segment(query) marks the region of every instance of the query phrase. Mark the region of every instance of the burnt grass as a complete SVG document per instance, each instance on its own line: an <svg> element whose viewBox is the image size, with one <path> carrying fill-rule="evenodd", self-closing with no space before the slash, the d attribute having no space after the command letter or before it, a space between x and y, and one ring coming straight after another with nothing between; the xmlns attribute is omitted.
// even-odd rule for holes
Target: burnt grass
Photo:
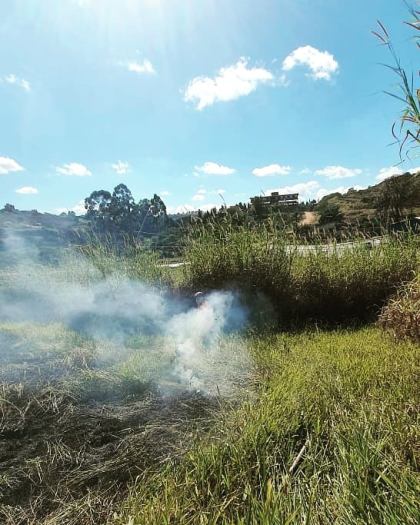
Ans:
<svg viewBox="0 0 420 525"><path fill-rule="evenodd" d="M51 352L41 356L28 350L27 344L23 344L16 335L3 333L1 341L3 349L7 343L14 348L11 352L3 351L0 366L0 522L8 524L69 523L80 524L106 523L117 503L126 496L129 485L137 479L150 475L168 461L175 461L185 452L198 436L210 428L221 401L181 387L163 391L153 382L115 379L112 374L102 372L94 360L80 358L81 350L76 348L77 359L70 360ZM95 374L100 378L102 387L98 389L98 382L90 382L84 389L83 376L86 372Z"/></svg>

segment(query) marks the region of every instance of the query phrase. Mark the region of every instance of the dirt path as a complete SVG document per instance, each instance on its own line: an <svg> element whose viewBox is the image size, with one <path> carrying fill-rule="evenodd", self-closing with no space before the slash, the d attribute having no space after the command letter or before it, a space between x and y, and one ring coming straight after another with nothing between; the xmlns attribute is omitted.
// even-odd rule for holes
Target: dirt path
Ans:
<svg viewBox="0 0 420 525"><path fill-rule="evenodd" d="M301 219L300 224L301 225L312 225L316 223L318 219L318 216L316 212L304 212L303 218Z"/></svg>

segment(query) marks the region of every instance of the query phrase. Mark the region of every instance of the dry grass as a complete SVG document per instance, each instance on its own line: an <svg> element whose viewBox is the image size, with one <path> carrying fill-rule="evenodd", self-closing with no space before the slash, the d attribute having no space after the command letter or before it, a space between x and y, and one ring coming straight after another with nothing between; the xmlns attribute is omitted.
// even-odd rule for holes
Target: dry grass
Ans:
<svg viewBox="0 0 420 525"><path fill-rule="evenodd" d="M82 524L91 525L107 521L138 475L146 476L148 471L161 468L169 459L181 456L195 439L198 432L206 431L212 423L215 412L220 409L220 400L188 391L181 385L170 394L164 394L152 377L159 376L166 365L162 356L153 355L151 338L133 341L124 355L120 353L112 360L102 358L105 351L100 345L59 325L9 324L0 325L2 348L0 355L0 522L11 525L36 524Z"/></svg>
<svg viewBox="0 0 420 525"><path fill-rule="evenodd" d="M399 292L384 306L379 317L379 325L392 334L397 340L409 339L420 342L420 273L415 279L403 286Z"/></svg>

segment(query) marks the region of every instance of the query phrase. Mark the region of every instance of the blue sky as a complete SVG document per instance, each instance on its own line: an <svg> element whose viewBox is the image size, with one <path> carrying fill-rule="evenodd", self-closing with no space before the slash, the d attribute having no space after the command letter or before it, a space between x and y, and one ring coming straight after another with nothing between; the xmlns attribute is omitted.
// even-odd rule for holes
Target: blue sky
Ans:
<svg viewBox="0 0 420 525"><path fill-rule="evenodd" d="M395 89L395 77L379 64L390 59L371 33L378 18L388 27L405 66L415 70L417 54L409 28L402 23L409 16L402 0L196 0L2 0L0 4L0 159L0 206L9 201L21 209L37 209L41 211L80 210L80 202L95 189L111 189L121 181L128 185L137 199L160 193L171 212L222 204L222 198L229 204L247 200L253 195L273 190L300 192L302 198L318 198L337 189L368 186L396 171L399 150L391 145L390 127L400 111L400 105L381 91ZM415 160L402 168L416 168Z"/></svg>

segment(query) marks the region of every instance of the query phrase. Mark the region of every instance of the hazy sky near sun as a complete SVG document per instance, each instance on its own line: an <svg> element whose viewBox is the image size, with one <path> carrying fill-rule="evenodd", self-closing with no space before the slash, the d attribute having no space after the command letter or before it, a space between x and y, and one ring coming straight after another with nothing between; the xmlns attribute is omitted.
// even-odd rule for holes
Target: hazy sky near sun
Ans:
<svg viewBox="0 0 420 525"><path fill-rule="evenodd" d="M371 185L392 172L389 168L398 162L398 149L391 146L391 125L400 112L400 104L381 92L396 89L394 75L380 64L390 58L371 33L378 18L387 26L406 67L414 71L418 65L418 52L410 40L411 32L403 23L409 16L403 0L136 0L0 0L0 206L9 201L20 209L51 211L80 208L80 201L96 189L111 189L121 181L128 185L136 199L160 194L171 211L208 207L225 201L229 204L247 200L250 196L275 189L300 192L302 198L318 198L332 190Z"/></svg>

